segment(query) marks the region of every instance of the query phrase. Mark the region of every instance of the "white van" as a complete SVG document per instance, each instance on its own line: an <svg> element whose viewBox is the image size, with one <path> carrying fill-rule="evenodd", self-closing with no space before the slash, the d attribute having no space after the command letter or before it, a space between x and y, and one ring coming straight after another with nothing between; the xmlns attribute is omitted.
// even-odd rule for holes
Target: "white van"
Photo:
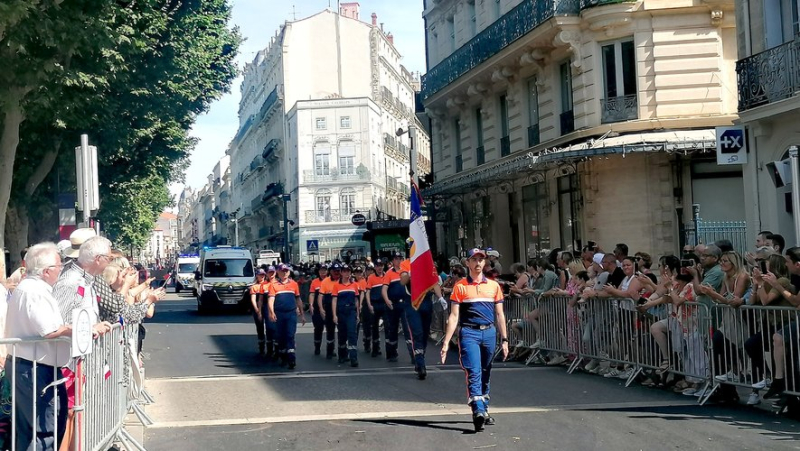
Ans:
<svg viewBox="0 0 800 451"><path fill-rule="evenodd" d="M187 290L191 289L193 292L193 296L197 297L197 293L195 283L195 272L198 270L200 262L200 256L195 254L193 255L184 255L179 255L175 268L175 292L179 293L183 290Z"/></svg>
<svg viewBox="0 0 800 451"><path fill-rule="evenodd" d="M249 302L248 290L255 281L255 274L252 256L249 250L245 248L228 246L206 247L201 251L200 260L200 268L196 276L198 313L206 313L216 308L228 306L246 308Z"/></svg>

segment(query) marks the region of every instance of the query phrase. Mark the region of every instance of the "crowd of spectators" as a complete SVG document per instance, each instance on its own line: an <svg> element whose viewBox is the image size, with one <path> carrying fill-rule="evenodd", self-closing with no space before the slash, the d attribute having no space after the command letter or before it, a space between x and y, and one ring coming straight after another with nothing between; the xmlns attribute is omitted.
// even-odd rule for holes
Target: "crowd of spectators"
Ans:
<svg viewBox="0 0 800 451"><path fill-rule="evenodd" d="M85 310L89 314L94 338L110 331L116 322L131 327L140 327L143 320L153 316L155 304L165 296L164 289L150 289L150 279L140 283L138 273L121 251L112 249L110 241L88 227L73 231L69 239L56 244L47 242L34 245L22 252L23 265L6 279L4 270L0 276L0 336L34 340L72 337L73 312ZM74 449L74 438L72 434L74 396L76 385L86 383L75 378L75 364L68 340L37 343L23 341L12 348L0 349L0 366L3 376L0 382L0 449L10 448L11 430L15 431L16 449L63 450ZM10 424L12 403L16 411L15 424ZM139 334L139 352L143 334Z"/></svg>

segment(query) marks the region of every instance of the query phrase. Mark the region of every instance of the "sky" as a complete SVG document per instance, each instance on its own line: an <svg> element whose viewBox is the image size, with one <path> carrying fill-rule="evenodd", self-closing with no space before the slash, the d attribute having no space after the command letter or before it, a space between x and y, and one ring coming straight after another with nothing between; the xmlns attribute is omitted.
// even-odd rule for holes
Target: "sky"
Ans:
<svg viewBox="0 0 800 451"><path fill-rule="evenodd" d="M241 45L237 63L241 69L246 62L252 61L258 51L265 48L282 23L311 16L329 7L336 8L336 0L232 0L232 25L238 26L246 41ZM228 145L238 129L238 105L242 78L238 78L232 83L231 92L213 103L207 113L199 116L191 132L199 141L191 157L191 163L186 174L186 184L193 189L202 188L217 161L223 156ZM403 57L402 63L411 72L425 73L424 23L422 19L423 0L364 0L360 2L360 20L371 23L371 15L374 11L378 16L378 23L384 23L384 31L394 34L394 43ZM177 200L184 187L183 183L170 186L170 190Z"/></svg>

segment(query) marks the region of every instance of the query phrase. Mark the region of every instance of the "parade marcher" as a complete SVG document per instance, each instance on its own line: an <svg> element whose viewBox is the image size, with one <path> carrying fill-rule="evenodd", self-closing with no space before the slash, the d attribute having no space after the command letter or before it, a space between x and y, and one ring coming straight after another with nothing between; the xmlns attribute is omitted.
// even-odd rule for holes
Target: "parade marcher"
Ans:
<svg viewBox="0 0 800 451"><path fill-rule="evenodd" d="M486 253L480 249L471 249L467 261L469 276L455 284L451 297L453 305L448 322L447 331L441 351L441 362L445 363L451 338L460 325L459 348L461 363L467 378L468 402L472 409L475 432L483 430L485 424L490 426L495 422L488 412L491 367L497 340L497 334L500 334L504 360L508 355L508 340L505 317L503 309L503 293L497 282L488 279L482 274L486 261Z"/></svg>
<svg viewBox="0 0 800 451"><path fill-rule="evenodd" d="M339 364L345 363L349 358L351 367L358 367L358 335L357 322L360 312L360 301L361 295L358 283L351 278L351 269L345 263L341 268L341 278L334 286L332 296L332 302L333 322L338 326Z"/></svg>
<svg viewBox="0 0 800 451"><path fill-rule="evenodd" d="M341 264L337 263L333 263L330 268L330 274L328 278L324 279L321 285L319 293L318 308L324 322L326 339L326 359L332 359L334 355L335 326L334 319L334 314L332 308L332 295L334 287L341 277Z"/></svg>
<svg viewBox="0 0 800 451"><path fill-rule="evenodd" d="M303 313L303 307L297 282L288 277L292 267L286 264L281 264L278 268L278 279L270 285L269 291L268 306L270 320L276 324L276 352L279 357L281 365L287 364L290 370L296 367L295 339L298 316L300 316L301 322L305 326L305 317Z"/></svg>
<svg viewBox="0 0 800 451"><path fill-rule="evenodd" d="M401 302L405 293L405 289L401 283L401 266L403 259L402 253L393 253L391 262L392 266L386 273L382 290L382 296L387 308L387 320L384 321L384 326L387 342L386 346L387 360L391 362L396 362L398 357L398 329L402 312L398 311Z"/></svg>
<svg viewBox="0 0 800 451"><path fill-rule="evenodd" d="M276 266L268 266L266 272L266 277L260 298L260 303L259 310L262 314L264 321L266 348L265 360L273 360L278 358L277 349L276 336L277 332L276 323L269 317L268 312L267 304L270 286L276 281Z"/></svg>
<svg viewBox="0 0 800 451"><path fill-rule="evenodd" d="M268 290L268 285L266 282L266 271L263 269L258 269L256 273L256 282L250 287L250 299L253 312L253 318L256 328L258 340L258 352L259 356L264 355L265 349L265 321L266 321L262 298L265 293L264 289Z"/></svg>
<svg viewBox="0 0 800 451"><path fill-rule="evenodd" d="M318 277L311 282L309 293L309 311L312 317L312 321L314 329L314 355L320 355L321 351L322 337L325 323L322 314L322 309L318 307L318 300L322 283L326 278L328 274L328 266L323 264L318 269L317 273Z"/></svg>
<svg viewBox="0 0 800 451"><path fill-rule="evenodd" d="M395 306L395 310L400 314L400 318L409 353L419 379L424 380L427 374L425 363L425 346L427 342L423 335L423 330L420 312L411 305L411 299L410 272L403 271L401 274L401 283L405 291L401 301ZM432 310L432 305L429 301L430 307L429 311ZM430 321L428 321L428 331L430 328Z"/></svg>
<svg viewBox="0 0 800 451"><path fill-rule="evenodd" d="M385 335L387 342L387 356L388 354L388 342L389 338L388 333L389 329L387 326L388 323L387 306L383 298L382 292L385 278L383 262L377 258L374 268L374 274L369 275L367 279L367 287L369 291L367 303L370 307L371 324L369 328L371 344L371 356L374 357L381 355L380 334L380 322L383 318ZM365 326L365 341L367 338L367 329Z"/></svg>
<svg viewBox="0 0 800 451"><path fill-rule="evenodd" d="M372 317L373 309L367 295L368 291L367 282L367 278L374 270L368 267L365 274L364 268L360 267L354 268L353 272L355 280L358 285L360 294L359 297L359 302L361 314L359 318L363 331L363 344L365 353L371 353L371 339L372 335L371 331Z"/></svg>

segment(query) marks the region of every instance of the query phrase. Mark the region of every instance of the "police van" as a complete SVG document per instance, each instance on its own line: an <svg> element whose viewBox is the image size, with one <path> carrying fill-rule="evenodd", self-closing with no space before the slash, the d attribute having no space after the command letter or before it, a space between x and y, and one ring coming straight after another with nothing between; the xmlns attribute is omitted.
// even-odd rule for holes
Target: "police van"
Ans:
<svg viewBox="0 0 800 451"><path fill-rule="evenodd" d="M245 309L249 302L248 292L255 280L254 266L252 256L249 250L241 247L223 246L203 248L200 255L200 267L195 275L196 280L198 312L202 314L223 307L238 307Z"/></svg>
<svg viewBox="0 0 800 451"><path fill-rule="evenodd" d="M200 262L200 256L196 254L183 254L178 257L175 268L175 292L179 293L183 290L192 290L193 296L197 297L197 293L195 283L195 273L198 269Z"/></svg>

